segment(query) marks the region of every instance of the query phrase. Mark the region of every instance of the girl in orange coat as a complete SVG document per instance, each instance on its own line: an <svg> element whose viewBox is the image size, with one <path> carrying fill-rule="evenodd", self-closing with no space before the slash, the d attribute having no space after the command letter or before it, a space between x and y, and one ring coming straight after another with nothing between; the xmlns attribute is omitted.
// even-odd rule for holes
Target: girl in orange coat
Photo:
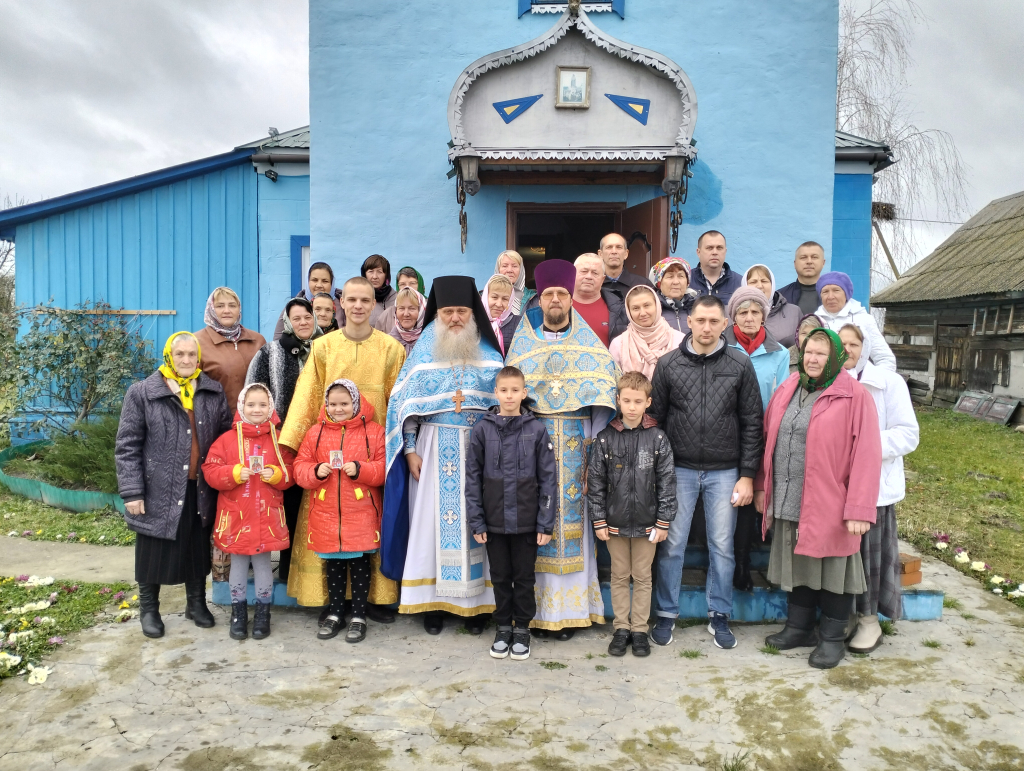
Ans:
<svg viewBox="0 0 1024 771"><path fill-rule="evenodd" d="M276 428L280 421L274 409L273 398L265 384L255 383L244 388L238 398L234 427L219 437L210 448L203 466L203 475L209 485L219 491L213 543L222 551L231 555L230 581L232 601L230 637L237 640L246 639L248 619L247 590L249 564L253 566L257 604L253 627L253 639L262 639L270 635L270 608L273 587L271 552L289 547L289 536L284 513L282 491L294 484L290 449L278 447Z"/></svg>
<svg viewBox="0 0 1024 771"><path fill-rule="evenodd" d="M380 521L382 509L382 488L385 476L385 432L381 426L373 422L374 406L362 397L353 381L340 378L328 387L319 419L307 432L295 460L295 475L299 486L313 491L310 505L307 547L326 561L330 611L317 635L318 639L330 639L338 634L343 623L347 577L351 578L353 616L346 635L346 642L359 643L366 635L366 613L371 571L371 554L380 547Z"/></svg>

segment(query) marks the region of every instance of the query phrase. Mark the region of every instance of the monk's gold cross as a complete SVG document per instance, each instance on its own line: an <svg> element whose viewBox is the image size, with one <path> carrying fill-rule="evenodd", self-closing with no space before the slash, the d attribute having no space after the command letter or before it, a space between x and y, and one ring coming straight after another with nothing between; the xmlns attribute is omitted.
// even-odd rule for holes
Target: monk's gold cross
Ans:
<svg viewBox="0 0 1024 771"><path fill-rule="evenodd" d="M455 405L455 413L461 413L462 405L465 400L463 393L461 389L457 389L452 399Z"/></svg>
<svg viewBox="0 0 1024 771"><path fill-rule="evenodd" d="M550 386L550 390L552 394L556 396L560 395L560 391L562 386L560 382L556 380L552 382Z"/></svg>

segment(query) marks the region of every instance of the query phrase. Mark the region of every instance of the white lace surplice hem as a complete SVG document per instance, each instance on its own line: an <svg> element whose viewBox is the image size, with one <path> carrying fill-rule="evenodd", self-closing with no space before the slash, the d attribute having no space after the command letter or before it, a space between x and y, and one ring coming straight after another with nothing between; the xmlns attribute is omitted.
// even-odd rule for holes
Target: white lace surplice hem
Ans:
<svg viewBox="0 0 1024 771"><path fill-rule="evenodd" d="M437 495L438 479L437 426L421 422L415 450L423 460L419 483L410 477L409 486L410 531L408 549L403 577L399 613L414 613L444 611L466 617L494 612L495 607L488 562L484 553L483 569L484 587L482 593L472 597L438 596L436 592L437 574L437 530L438 526Z"/></svg>

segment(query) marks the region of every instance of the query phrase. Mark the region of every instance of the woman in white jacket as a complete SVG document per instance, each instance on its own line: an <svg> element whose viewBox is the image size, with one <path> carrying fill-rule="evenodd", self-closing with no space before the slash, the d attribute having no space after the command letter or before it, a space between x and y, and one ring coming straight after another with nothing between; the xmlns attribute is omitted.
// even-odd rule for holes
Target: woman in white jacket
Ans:
<svg viewBox="0 0 1024 771"><path fill-rule="evenodd" d="M853 298L853 282L847 274L836 271L821 275L816 285L822 304L815 313L831 330L838 332L844 325L853 324L860 328L870 345L870 362L875 365L896 372L896 358L886 342L871 314L861 303Z"/></svg>
<svg viewBox="0 0 1024 771"><path fill-rule="evenodd" d="M856 633L849 644L850 652L867 653L876 649L883 641L878 612L896 621L901 616L901 582L895 504L906 496L903 456L914 451L919 444L919 428L907 386L900 375L870 363L871 341L856 324L846 324L838 332L848 356L845 366L871 394L877 410L882 444L882 463L876 522L861 539L861 552L868 589L857 600L858 623Z"/></svg>

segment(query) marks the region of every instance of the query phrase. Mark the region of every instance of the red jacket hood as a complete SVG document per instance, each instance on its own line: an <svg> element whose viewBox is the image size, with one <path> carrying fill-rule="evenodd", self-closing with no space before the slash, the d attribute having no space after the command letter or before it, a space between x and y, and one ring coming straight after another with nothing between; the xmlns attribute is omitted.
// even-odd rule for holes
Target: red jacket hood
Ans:
<svg viewBox="0 0 1024 771"><path fill-rule="evenodd" d="M232 426L234 427L241 423L244 436L258 436L270 433L270 427L272 423L275 428L279 430L281 422L276 410L272 411L270 419L259 425L255 425L244 421L236 408Z"/></svg>
<svg viewBox="0 0 1024 771"><path fill-rule="evenodd" d="M360 391L360 409L351 419L339 423L329 420L326 411L326 405L322 405L319 414L319 421L329 427L344 427L347 429L352 429L362 424L364 417L367 423L372 422L376 411L372 405Z"/></svg>

